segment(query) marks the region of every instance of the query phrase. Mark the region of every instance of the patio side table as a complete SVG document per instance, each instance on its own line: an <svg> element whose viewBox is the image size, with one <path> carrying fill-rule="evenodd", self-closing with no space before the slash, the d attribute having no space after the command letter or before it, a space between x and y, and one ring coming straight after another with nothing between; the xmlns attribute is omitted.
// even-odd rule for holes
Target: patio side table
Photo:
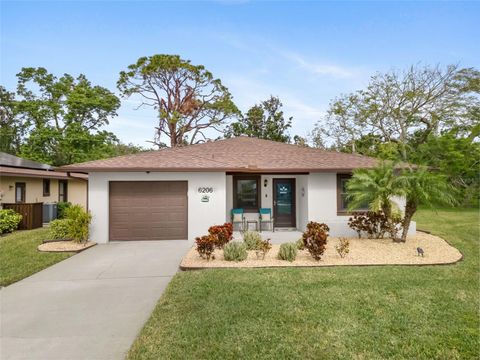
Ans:
<svg viewBox="0 0 480 360"><path fill-rule="evenodd" d="M254 224L255 226L255 231L258 231L258 221L256 220L247 220L246 223L247 227L246 225L246 230L249 231L250 229L250 224Z"/></svg>

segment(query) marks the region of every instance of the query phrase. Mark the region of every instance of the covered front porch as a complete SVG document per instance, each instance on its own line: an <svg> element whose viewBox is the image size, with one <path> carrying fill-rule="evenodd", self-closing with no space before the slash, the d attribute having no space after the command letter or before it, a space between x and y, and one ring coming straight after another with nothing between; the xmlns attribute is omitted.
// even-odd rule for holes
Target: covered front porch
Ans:
<svg viewBox="0 0 480 360"><path fill-rule="evenodd" d="M239 222L237 217L234 223L234 229L236 233L247 230L254 230L262 232L263 236L279 242L291 241L287 239L297 240L308 222L308 173L288 174L290 173L280 174L226 173L226 222L233 222L232 209L241 209L243 222ZM260 208L264 212L269 212L272 222L260 220ZM265 216L261 218L265 220Z"/></svg>

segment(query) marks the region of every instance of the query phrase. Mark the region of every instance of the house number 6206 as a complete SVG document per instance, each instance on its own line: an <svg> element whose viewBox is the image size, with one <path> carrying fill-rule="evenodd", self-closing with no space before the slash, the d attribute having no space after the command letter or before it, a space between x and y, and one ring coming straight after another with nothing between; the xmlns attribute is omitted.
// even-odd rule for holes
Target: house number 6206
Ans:
<svg viewBox="0 0 480 360"><path fill-rule="evenodd" d="M199 187L198 190L199 193L213 193L213 188L211 187Z"/></svg>

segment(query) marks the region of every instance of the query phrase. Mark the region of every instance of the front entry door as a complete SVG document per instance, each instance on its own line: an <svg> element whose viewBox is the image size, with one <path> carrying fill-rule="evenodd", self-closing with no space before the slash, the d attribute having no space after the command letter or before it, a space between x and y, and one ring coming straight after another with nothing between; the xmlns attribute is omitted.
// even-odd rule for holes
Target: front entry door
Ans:
<svg viewBox="0 0 480 360"><path fill-rule="evenodd" d="M275 227L296 227L295 192L295 179L277 179L273 178L273 211Z"/></svg>

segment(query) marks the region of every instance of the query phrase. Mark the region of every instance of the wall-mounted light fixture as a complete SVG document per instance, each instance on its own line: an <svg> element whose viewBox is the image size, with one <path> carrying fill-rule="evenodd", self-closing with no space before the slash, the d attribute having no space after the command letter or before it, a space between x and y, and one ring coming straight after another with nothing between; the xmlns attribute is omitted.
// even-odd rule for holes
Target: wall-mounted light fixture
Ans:
<svg viewBox="0 0 480 360"><path fill-rule="evenodd" d="M268 179L264 179L264 187L267 187L268 185Z"/></svg>
<svg viewBox="0 0 480 360"><path fill-rule="evenodd" d="M13 185L9 185L9 190L13 190L14 186Z"/></svg>

